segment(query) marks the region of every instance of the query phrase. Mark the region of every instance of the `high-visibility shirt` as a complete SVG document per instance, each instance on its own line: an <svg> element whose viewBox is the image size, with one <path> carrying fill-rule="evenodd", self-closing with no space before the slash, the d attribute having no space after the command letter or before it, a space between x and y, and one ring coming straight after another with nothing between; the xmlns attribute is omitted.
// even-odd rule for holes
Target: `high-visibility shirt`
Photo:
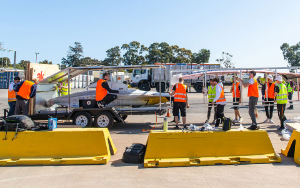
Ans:
<svg viewBox="0 0 300 188"><path fill-rule="evenodd" d="M293 88L292 88L290 83L288 83L287 86L287 90L290 94L291 91L293 93L294 92Z"/></svg>
<svg viewBox="0 0 300 188"><path fill-rule="evenodd" d="M186 93L187 86L183 84L176 84L175 87L176 87L175 90L174 98L174 102L186 102L187 91Z"/></svg>
<svg viewBox="0 0 300 188"><path fill-rule="evenodd" d="M288 103L287 89L285 84L281 83L282 84L278 84L279 90L279 94L278 92L276 98L277 104L284 104Z"/></svg>
<svg viewBox="0 0 300 188"><path fill-rule="evenodd" d="M208 98L209 102L213 102L214 97L215 99L216 93L216 87L212 88L212 86L209 86L208 89Z"/></svg>
<svg viewBox="0 0 300 188"><path fill-rule="evenodd" d="M232 85L233 89L232 90L232 96L238 98L240 98L240 91L239 87L240 83L238 82L236 83L236 87L234 83ZM236 95L235 92L235 87L236 89Z"/></svg>
<svg viewBox="0 0 300 188"><path fill-rule="evenodd" d="M275 83L274 81L271 85L271 87L269 83L267 83L268 91L268 98L272 99L276 98L274 96ZM267 96L267 92L265 90L265 96Z"/></svg>
<svg viewBox="0 0 300 188"><path fill-rule="evenodd" d="M261 77L260 79L260 83L263 84L265 84L266 80L264 77Z"/></svg>
<svg viewBox="0 0 300 188"><path fill-rule="evenodd" d="M254 83L255 84L250 85L248 88L248 97L252 97L251 96L259 98L257 97L259 97L258 86L257 80L254 78L253 77Z"/></svg>
<svg viewBox="0 0 300 188"><path fill-rule="evenodd" d="M30 100L28 99L30 99L31 89L31 87L35 84L31 81L25 80L17 93L17 95L23 98L24 99Z"/></svg>
<svg viewBox="0 0 300 188"><path fill-rule="evenodd" d="M106 89L102 87L102 83L107 81L103 79L99 79L101 80L98 80L96 88L96 101L100 101L107 95L107 91Z"/></svg>
<svg viewBox="0 0 300 188"><path fill-rule="evenodd" d="M221 87L222 90L219 98L216 102L218 103L219 102L226 102L226 100L223 87L220 85L216 85L216 87Z"/></svg>
<svg viewBox="0 0 300 188"><path fill-rule="evenodd" d="M8 88L8 102L12 102L17 100L16 97L16 92L14 90L10 91L9 90Z"/></svg>
<svg viewBox="0 0 300 188"><path fill-rule="evenodd" d="M61 89L61 96L68 95L68 83L67 82L63 82L61 86L62 86ZM71 82L70 84L70 95L71 93Z"/></svg>

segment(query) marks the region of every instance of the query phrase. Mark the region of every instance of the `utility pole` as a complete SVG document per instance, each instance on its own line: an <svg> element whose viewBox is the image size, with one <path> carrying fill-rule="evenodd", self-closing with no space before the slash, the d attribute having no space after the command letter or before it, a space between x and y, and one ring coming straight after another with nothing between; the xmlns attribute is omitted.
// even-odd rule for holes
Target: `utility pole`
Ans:
<svg viewBox="0 0 300 188"><path fill-rule="evenodd" d="M36 57L36 64L37 62L37 55L40 53L36 52L35 51Z"/></svg>

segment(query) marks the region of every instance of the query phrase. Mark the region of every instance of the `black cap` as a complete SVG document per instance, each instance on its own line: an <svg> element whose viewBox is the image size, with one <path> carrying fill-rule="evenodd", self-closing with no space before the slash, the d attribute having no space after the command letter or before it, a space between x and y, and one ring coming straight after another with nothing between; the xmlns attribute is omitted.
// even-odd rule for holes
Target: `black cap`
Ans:
<svg viewBox="0 0 300 188"><path fill-rule="evenodd" d="M17 76L13 79L16 80L20 80L20 77Z"/></svg>

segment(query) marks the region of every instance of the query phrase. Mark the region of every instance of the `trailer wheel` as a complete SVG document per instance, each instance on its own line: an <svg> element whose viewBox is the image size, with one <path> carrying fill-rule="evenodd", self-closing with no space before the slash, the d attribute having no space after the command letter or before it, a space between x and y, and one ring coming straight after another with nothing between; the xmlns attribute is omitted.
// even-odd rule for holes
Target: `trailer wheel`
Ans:
<svg viewBox="0 0 300 188"><path fill-rule="evenodd" d="M162 93L165 92L165 83L161 83L161 91ZM159 83L157 83L156 86L156 91L159 92Z"/></svg>
<svg viewBox="0 0 300 188"><path fill-rule="evenodd" d="M73 120L73 124L77 125L81 125L81 127L91 127L92 123L92 118L91 114L90 114L87 112L78 112L74 115Z"/></svg>
<svg viewBox="0 0 300 188"><path fill-rule="evenodd" d="M82 100L81 103L83 108L95 108L96 104L96 101L94 100Z"/></svg>
<svg viewBox="0 0 300 188"><path fill-rule="evenodd" d="M139 85L139 89L145 91L150 91L150 89L151 89L149 84L145 82L144 82L140 84Z"/></svg>
<svg viewBox="0 0 300 188"><path fill-rule="evenodd" d="M111 113L104 111L99 112L97 115L96 115L94 119L94 123L95 127L106 128L111 128L113 126L114 120L113 115L112 117Z"/></svg>
<svg viewBox="0 0 300 188"><path fill-rule="evenodd" d="M196 92L201 93L202 91L202 86L203 88L202 84L198 82L198 84L197 82L194 86L194 90L195 88Z"/></svg>

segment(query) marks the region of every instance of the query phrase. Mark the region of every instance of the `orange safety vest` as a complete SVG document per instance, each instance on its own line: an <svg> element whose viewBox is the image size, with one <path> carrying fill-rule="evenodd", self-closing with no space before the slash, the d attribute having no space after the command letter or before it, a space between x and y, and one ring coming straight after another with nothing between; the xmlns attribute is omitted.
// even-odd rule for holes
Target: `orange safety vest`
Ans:
<svg viewBox="0 0 300 188"><path fill-rule="evenodd" d="M31 89L32 85L34 85L34 83L30 81L26 80L25 80L19 90L17 94L19 96L23 98L28 100L30 99Z"/></svg>
<svg viewBox="0 0 300 188"><path fill-rule="evenodd" d="M10 91L9 90L8 88L8 102L11 102L16 101L16 92L14 90Z"/></svg>
<svg viewBox="0 0 300 188"><path fill-rule="evenodd" d="M253 77L254 81L254 84L249 86L248 91L248 97L253 96L253 97L257 97L258 98L259 97L258 86L257 80L254 78Z"/></svg>
<svg viewBox="0 0 300 188"><path fill-rule="evenodd" d="M186 97L187 93L186 92L187 86L183 84L176 84L176 87L174 97L174 102L186 102Z"/></svg>
<svg viewBox="0 0 300 188"><path fill-rule="evenodd" d="M268 97L268 98L273 99L276 97L274 95L275 83L272 83L270 87L268 82L267 84L268 90ZM267 96L266 94L266 90L265 92L265 96Z"/></svg>
<svg viewBox="0 0 300 188"><path fill-rule="evenodd" d="M239 85L241 83L237 82L236 87L236 95L235 97L235 92L234 85L235 85L233 82L232 86L233 88L232 93L233 99L234 97L239 98L240 98L240 94Z"/></svg>
<svg viewBox="0 0 300 188"><path fill-rule="evenodd" d="M107 91L106 89L102 87L102 83L106 81L107 80L101 79L97 82L96 91L96 101L100 101L107 95Z"/></svg>
<svg viewBox="0 0 300 188"><path fill-rule="evenodd" d="M220 85L216 85L220 87L221 87L222 90L219 98L216 102L226 102L226 100L223 87Z"/></svg>

